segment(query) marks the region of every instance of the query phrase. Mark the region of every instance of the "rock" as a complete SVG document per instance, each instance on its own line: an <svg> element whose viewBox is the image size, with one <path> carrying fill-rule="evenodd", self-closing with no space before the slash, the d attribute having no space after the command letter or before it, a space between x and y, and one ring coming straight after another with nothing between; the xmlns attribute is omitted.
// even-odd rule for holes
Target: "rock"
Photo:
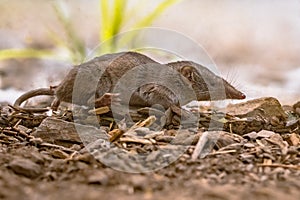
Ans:
<svg viewBox="0 0 300 200"><path fill-rule="evenodd" d="M256 146L252 143L245 143L243 146L247 148L254 148Z"/></svg>
<svg viewBox="0 0 300 200"><path fill-rule="evenodd" d="M293 105L294 112L298 114L300 117L300 101L299 101Z"/></svg>
<svg viewBox="0 0 300 200"><path fill-rule="evenodd" d="M134 175L130 177L130 182L132 186L133 186L135 190L144 190L148 187L150 187L147 184L149 178L145 176L139 175Z"/></svg>
<svg viewBox="0 0 300 200"><path fill-rule="evenodd" d="M196 135L192 133L187 130L181 130L177 132L177 134L171 142L172 144L177 145L190 145L194 142L195 143L198 138L196 138Z"/></svg>
<svg viewBox="0 0 300 200"><path fill-rule="evenodd" d="M30 159L34 162L38 164L44 164L47 159L46 156L42 155L38 150L34 149L33 148L29 154L30 155Z"/></svg>
<svg viewBox="0 0 300 200"><path fill-rule="evenodd" d="M272 132L274 131L262 130L258 132L251 132L247 134L244 134L243 137L248 139L253 140L260 138L269 138L276 133Z"/></svg>
<svg viewBox="0 0 300 200"><path fill-rule="evenodd" d="M259 131L257 134L257 138L268 138L275 134L273 131L263 130Z"/></svg>
<svg viewBox="0 0 300 200"><path fill-rule="evenodd" d="M86 152L87 153L82 153L77 155L72 159L75 160L87 163L89 164L94 162L95 160L95 159L90 153Z"/></svg>
<svg viewBox="0 0 300 200"><path fill-rule="evenodd" d="M134 132L136 132L138 136L144 136L154 133L154 131L151 131L149 128L145 127L139 127L135 129Z"/></svg>
<svg viewBox="0 0 300 200"><path fill-rule="evenodd" d="M226 109L226 110L229 115L233 115L241 118L256 117L262 117L268 120L269 121L273 120L274 122L274 117L276 117L281 121L285 121L287 118L287 116L278 100L272 97L263 97L265 98L260 98L237 104L230 104Z"/></svg>
<svg viewBox="0 0 300 200"><path fill-rule="evenodd" d="M300 136L298 134L294 133L292 133L292 135L291 133L287 139L287 141L290 145L294 146L296 146L300 145Z"/></svg>
<svg viewBox="0 0 300 200"><path fill-rule="evenodd" d="M87 182L90 184L94 184L107 185L109 181L109 177L103 172L101 171L97 171L97 172L90 174L88 178L87 177Z"/></svg>
<svg viewBox="0 0 300 200"><path fill-rule="evenodd" d="M162 142L169 143L173 141L175 137L173 136L164 135L160 135L156 137L155 136L155 140L159 142Z"/></svg>
<svg viewBox="0 0 300 200"><path fill-rule="evenodd" d="M28 159L19 158L15 158L12 162L10 162L8 166L14 173L30 178L35 178L39 176L42 172L42 171L41 167L37 164Z"/></svg>
<svg viewBox="0 0 300 200"><path fill-rule="evenodd" d="M243 135L244 138L251 140L255 140L257 137L257 132L253 132L255 131L248 133Z"/></svg>
<svg viewBox="0 0 300 200"><path fill-rule="evenodd" d="M43 141L56 144L63 146L69 147L73 145L74 143L78 144L82 143L84 144L88 144L99 139L108 139L105 131L92 126L77 124L70 122L68 122L50 117L44 119L38 128L32 133L33 136L41 138Z"/></svg>
<svg viewBox="0 0 300 200"><path fill-rule="evenodd" d="M92 142L85 146L86 147L79 152L85 153L83 152L86 151L90 152L96 150L106 151L110 149L111 149L111 143L106 140L102 139L97 139L99 140L96 140Z"/></svg>
<svg viewBox="0 0 300 200"><path fill-rule="evenodd" d="M285 112L293 112L294 110L292 106L288 105L283 105L282 108Z"/></svg>
<svg viewBox="0 0 300 200"><path fill-rule="evenodd" d="M154 162L159 158L157 157L161 156L161 152L159 151L153 151L147 156L146 161L149 162Z"/></svg>
<svg viewBox="0 0 300 200"><path fill-rule="evenodd" d="M289 148L288 142L283 140L284 139L280 136L282 135L280 135L276 133L276 134L271 135L269 139L267 141L273 144L274 144L278 145L281 149L283 155L286 155L288 151L288 146Z"/></svg>
<svg viewBox="0 0 300 200"><path fill-rule="evenodd" d="M230 145L238 144L239 145L243 139L241 136L237 135L227 132L223 131L219 131L219 137L217 139L216 143L216 147L219 149L226 147Z"/></svg>

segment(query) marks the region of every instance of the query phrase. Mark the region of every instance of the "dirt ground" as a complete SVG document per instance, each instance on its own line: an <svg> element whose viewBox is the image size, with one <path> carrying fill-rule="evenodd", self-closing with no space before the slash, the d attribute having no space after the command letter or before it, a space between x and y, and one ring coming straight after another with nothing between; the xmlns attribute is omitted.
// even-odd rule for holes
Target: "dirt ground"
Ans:
<svg viewBox="0 0 300 200"><path fill-rule="evenodd" d="M176 130L176 126L167 126L161 131L152 131L143 124L138 125L135 129L128 129L117 138L113 134L120 134L120 129L109 129L106 125L101 126L102 133L108 137L111 145L102 149L92 140L93 146L89 149L88 145L83 145L85 138L78 138L72 119L68 114L62 113L49 117L45 114L33 114L21 112L7 106L1 106L0 161L0 199L7 199L212 199L216 200L249 199L300 199L300 170L299 103L289 107L283 107L279 104L274 107L274 98L265 98L234 105L221 120L224 125L222 129L212 131L207 129L204 118L215 120L208 112L200 114L199 127L194 133L191 128L187 129ZM200 138L204 137L204 133L219 134L213 149L204 155L198 152ZM179 157L169 162L159 162L168 156L176 154L177 149L181 151ZM133 155L142 154L147 155L140 166ZM86 132L100 130L84 124L80 125L85 128ZM152 164L154 171L147 168L139 168L147 162ZM249 110L243 114L237 112L246 106ZM265 110L259 114L253 111ZM101 137L95 141L105 141ZM100 158L110 158L103 162ZM166 167L161 167L167 163Z"/></svg>

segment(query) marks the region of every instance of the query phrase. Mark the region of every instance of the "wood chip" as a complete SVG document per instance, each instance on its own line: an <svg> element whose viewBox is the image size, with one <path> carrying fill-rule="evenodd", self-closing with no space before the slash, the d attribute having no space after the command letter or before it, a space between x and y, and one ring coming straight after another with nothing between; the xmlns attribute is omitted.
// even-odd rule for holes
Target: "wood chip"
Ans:
<svg viewBox="0 0 300 200"><path fill-rule="evenodd" d="M115 129L111 131L110 130L109 135L111 135L110 139L109 140L110 142L114 142L120 139L121 137L125 132L123 130L117 129Z"/></svg>
<svg viewBox="0 0 300 200"><path fill-rule="evenodd" d="M148 118L141 122L136 124L137 127L149 127L155 122L156 118L155 116L149 116Z"/></svg>
<svg viewBox="0 0 300 200"><path fill-rule="evenodd" d="M133 143L138 143L146 145L147 144L152 144L152 142L147 139L137 138L131 138L125 137L127 138L120 138L119 141L122 142L130 143L128 142Z"/></svg>
<svg viewBox="0 0 300 200"><path fill-rule="evenodd" d="M197 143L194 151L192 155L192 160L195 161L200 155L200 158L204 158L207 154L209 154L211 150L216 143L218 139L220 132L218 131L207 131L203 133L201 137L199 137L199 139Z"/></svg>
<svg viewBox="0 0 300 200"><path fill-rule="evenodd" d="M99 115L107 113L111 110L110 109L108 106L103 106L105 107L100 107L89 111L88 113L91 114L95 113L95 114Z"/></svg>
<svg viewBox="0 0 300 200"><path fill-rule="evenodd" d="M224 154L235 153L238 151L234 150L228 150L224 151L218 151L211 153L207 154L210 155L217 155Z"/></svg>
<svg viewBox="0 0 300 200"><path fill-rule="evenodd" d="M51 155L56 158L65 159L69 157L69 154L65 153L65 152L59 149L55 149L55 150L51 152Z"/></svg>
<svg viewBox="0 0 300 200"><path fill-rule="evenodd" d="M41 147L56 148L62 150L66 152L71 153L75 152L75 151L69 148L67 148L63 146L52 144L44 142L40 144Z"/></svg>

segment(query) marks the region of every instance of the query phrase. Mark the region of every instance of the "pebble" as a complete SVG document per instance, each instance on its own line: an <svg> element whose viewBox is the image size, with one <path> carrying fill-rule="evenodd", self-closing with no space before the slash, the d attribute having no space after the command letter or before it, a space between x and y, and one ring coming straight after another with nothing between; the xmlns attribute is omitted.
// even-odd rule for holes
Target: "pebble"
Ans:
<svg viewBox="0 0 300 200"><path fill-rule="evenodd" d="M94 184L107 185L109 181L109 177L103 172L101 171L97 171L94 173L90 174L88 178L87 177L87 182L90 184Z"/></svg>
<svg viewBox="0 0 300 200"><path fill-rule="evenodd" d="M273 131L263 130L262 130L258 132L257 135L258 138L268 138L275 134Z"/></svg>
<svg viewBox="0 0 300 200"><path fill-rule="evenodd" d="M37 164L28 159L20 158L15 158L14 160L10 162L8 166L14 173L30 178L35 178L39 176L42 172L42 168Z"/></svg>

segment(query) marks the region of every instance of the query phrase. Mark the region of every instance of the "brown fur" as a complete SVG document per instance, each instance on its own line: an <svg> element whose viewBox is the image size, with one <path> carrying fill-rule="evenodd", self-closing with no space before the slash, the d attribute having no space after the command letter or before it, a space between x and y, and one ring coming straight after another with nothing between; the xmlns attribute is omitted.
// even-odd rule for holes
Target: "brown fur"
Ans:
<svg viewBox="0 0 300 200"><path fill-rule="evenodd" d="M124 74L130 74L126 81L121 83L123 93L127 93L126 89L132 86L128 83L135 83L141 86L132 90L128 89L131 97L129 103L131 106L144 107L159 104L166 108L172 105L177 105L194 100L209 100L234 99L244 99L245 95L236 89L222 78L217 76L205 67L193 62L185 61L170 63L163 65L142 54L134 52L122 52L124 53L107 54L93 59L85 63L73 67L68 74L59 85L48 89L44 88L30 91L24 94L17 99L14 105L18 109L31 112L42 112L46 110L45 108L21 108L21 103L30 98L39 95L54 95L55 99L52 104L52 109L57 109L61 101L71 103L86 105L92 105L95 100L108 93L114 92L114 88L118 85ZM167 88L164 83L171 82ZM74 85L76 89L75 94L73 91ZM79 96L74 98L74 95Z"/></svg>

